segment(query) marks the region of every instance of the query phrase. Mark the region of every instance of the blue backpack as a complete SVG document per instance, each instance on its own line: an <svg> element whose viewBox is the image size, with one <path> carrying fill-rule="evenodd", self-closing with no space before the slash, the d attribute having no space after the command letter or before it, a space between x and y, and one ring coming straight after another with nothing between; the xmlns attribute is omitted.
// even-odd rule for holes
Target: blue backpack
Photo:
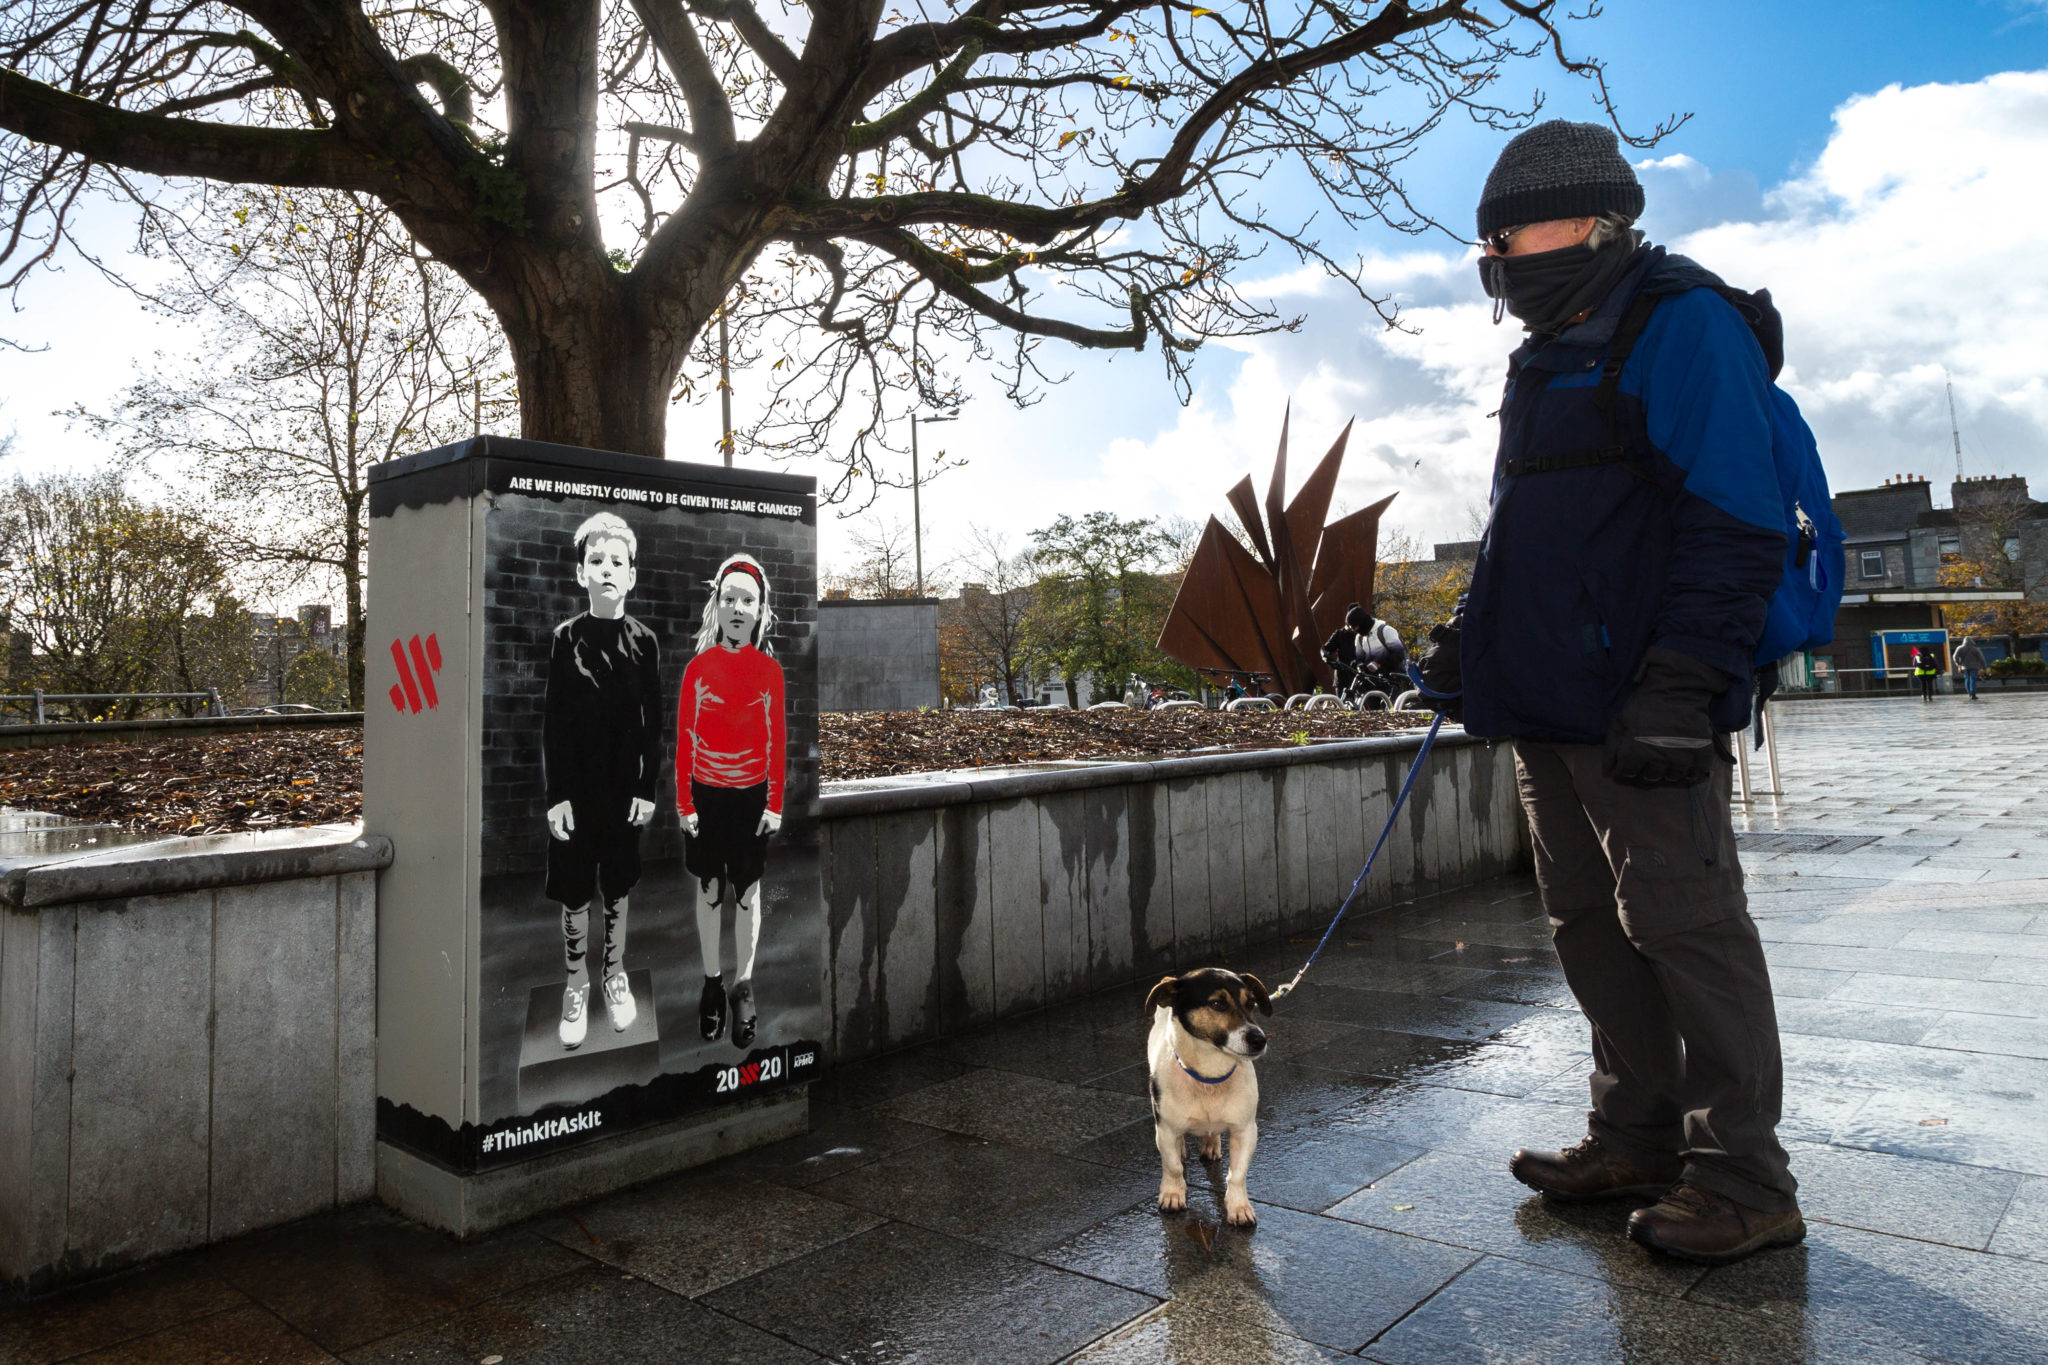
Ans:
<svg viewBox="0 0 2048 1365"><path fill-rule="evenodd" d="M1835 617L1844 591L1845 533L1832 508L1831 495L1814 436L1792 397L1775 384L1784 360L1782 321L1765 289L1751 293L1723 285L1712 286L1744 318L1763 349L1771 380L1769 417L1783 528L1787 541L1786 559L1753 660L1761 669L1790 653L1831 643ZM1615 333L1594 401L1612 422L1620 372L1658 303L1669 294L1647 289L1637 297Z"/></svg>

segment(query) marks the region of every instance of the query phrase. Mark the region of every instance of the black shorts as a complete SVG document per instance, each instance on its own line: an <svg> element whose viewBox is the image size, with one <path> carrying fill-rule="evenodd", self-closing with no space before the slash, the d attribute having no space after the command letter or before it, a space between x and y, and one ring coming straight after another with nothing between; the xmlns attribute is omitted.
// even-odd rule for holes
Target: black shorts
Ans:
<svg viewBox="0 0 2048 1365"><path fill-rule="evenodd" d="M769 837L756 832L767 805L767 783L745 788L715 787L692 781L691 798L700 823L697 834L686 837L685 866L701 883L717 879L728 883L736 897L759 880L763 873Z"/></svg>
<svg viewBox="0 0 2048 1365"><path fill-rule="evenodd" d="M600 887L607 905L627 895L641 877L640 830L629 822L630 798L606 801L571 798L575 826L567 840L548 838L545 894L554 901L575 909L589 904Z"/></svg>

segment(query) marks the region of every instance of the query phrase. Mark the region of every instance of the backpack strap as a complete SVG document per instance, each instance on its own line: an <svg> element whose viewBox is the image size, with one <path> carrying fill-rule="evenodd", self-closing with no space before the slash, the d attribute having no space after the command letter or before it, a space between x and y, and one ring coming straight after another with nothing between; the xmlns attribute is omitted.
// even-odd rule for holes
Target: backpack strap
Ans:
<svg viewBox="0 0 2048 1365"><path fill-rule="evenodd" d="M1664 294L1639 291L1616 329L1592 401L1606 423L1607 442L1601 447L1563 454L1511 459L1503 464L1502 475L1508 478L1623 462L1642 476L1624 447L1617 410L1620 375Z"/></svg>

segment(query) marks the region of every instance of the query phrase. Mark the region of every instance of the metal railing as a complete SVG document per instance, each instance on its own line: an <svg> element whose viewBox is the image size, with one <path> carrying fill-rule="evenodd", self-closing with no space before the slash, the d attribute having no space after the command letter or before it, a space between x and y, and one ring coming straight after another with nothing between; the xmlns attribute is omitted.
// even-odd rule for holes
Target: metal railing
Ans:
<svg viewBox="0 0 2048 1365"><path fill-rule="evenodd" d="M218 688L210 688L202 692L142 692L99 694L71 694L49 693L39 688L24 694L0 694L0 704L19 702L32 703L32 724L46 724L46 704L53 702L165 700L178 701L203 701L208 703L208 714L217 718L225 715L225 707Z"/></svg>

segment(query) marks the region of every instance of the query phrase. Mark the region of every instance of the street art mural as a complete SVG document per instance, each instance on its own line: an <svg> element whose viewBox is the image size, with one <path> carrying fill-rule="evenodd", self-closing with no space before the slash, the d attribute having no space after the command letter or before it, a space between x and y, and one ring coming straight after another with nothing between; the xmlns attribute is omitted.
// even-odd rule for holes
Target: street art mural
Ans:
<svg viewBox="0 0 2048 1365"><path fill-rule="evenodd" d="M813 1075L822 1061L824 920L818 880L815 502L808 482L486 438L484 455L437 491L431 469L384 482L382 533L391 565L377 608L392 629L439 640L439 707L413 709L403 679L366 736L366 818L400 845L379 940L399 989L380 991L380 1137L458 1171L477 1171L775 1090ZM456 537L471 538L470 602L432 603L430 575L411 573L404 546L444 557ZM471 1037L461 1066L437 1068L425 1061L455 1024Z"/></svg>
<svg viewBox="0 0 2048 1365"><path fill-rule="evenodd" d="M1262 510L1249 473L1225 495L1245 535L1242 541L1212 515L1207 523L1157 643L1162 651L1218 681L1249 680L1251 692L1292 694L1334 687L1335 676L1321 654L1321 644L1341 624L1350 603L1372 604L1379 520L1394 495L1325 525L1351 431L1349 422L1290 501L1286 500L1289 418L1284 417L1278 449Z"/></svg>

